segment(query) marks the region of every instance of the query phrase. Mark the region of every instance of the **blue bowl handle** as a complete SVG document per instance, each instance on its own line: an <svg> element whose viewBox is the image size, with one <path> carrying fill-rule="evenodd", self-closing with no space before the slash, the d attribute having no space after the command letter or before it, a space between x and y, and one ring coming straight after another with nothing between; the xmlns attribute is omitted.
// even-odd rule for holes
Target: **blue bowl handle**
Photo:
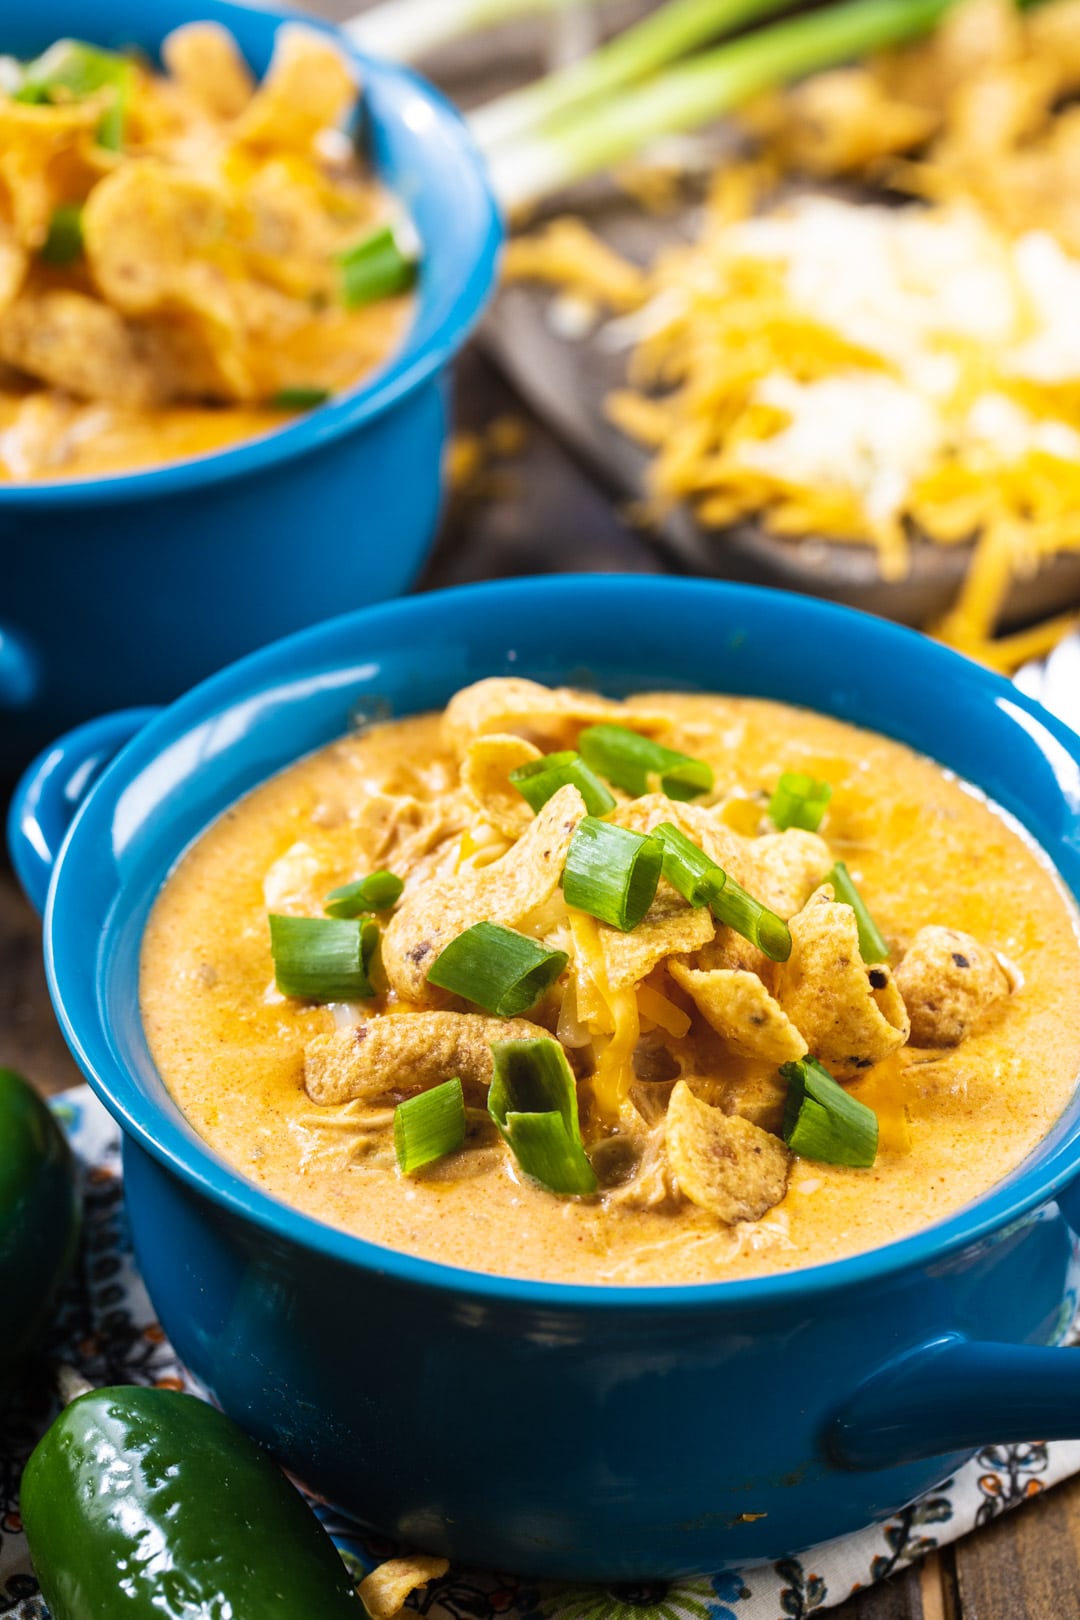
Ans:
<svg viewBox="0 0 1080 1620"><path fill-rule="evenodd" d="M876 1371L860 1385L832 1421L825 1440L830 1459L840 1468L861 1471L889 1468L933 1456L976 1450L988 1445L1080 1437L1080 1356L1075 1349L1038 1347L971 1341L959 1335L948 1335L909 1351Z"/></svg>
<svg viewBox="0 0 1080 1620"><path fill-rule="evenodd" d="M8 816L8 842L15 870L30 902L40 915L44 911L50 880L62 842L82 802L105 769L133 736L161 711L154 707L113 712L78 726L42 752L26 770L15 789Z"/></svg>
<svg viewBox="0 0 1080 1620"><path fill-rule="evenodd" d="M22 636L7 626L0 624L0 709L25 709L36 696L40 682L38 662L30 645Z"/></svg>

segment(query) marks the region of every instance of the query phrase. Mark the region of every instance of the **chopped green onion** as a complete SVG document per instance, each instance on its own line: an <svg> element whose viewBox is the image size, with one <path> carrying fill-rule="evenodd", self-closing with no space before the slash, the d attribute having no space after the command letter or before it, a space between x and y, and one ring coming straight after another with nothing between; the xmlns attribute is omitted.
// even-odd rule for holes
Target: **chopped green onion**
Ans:
<svg viewBox="0 0 1080 1620"><path fill-rule="evenodd" d="M768 815L779 829L799 828L811 832L818 830L832 795L831 784L803 773L785 772L781 776L768 805Z"/></svg>
<svg viewBox="0 0 1080 1620"><path fill-rule="evenodd" d="M389 871L379 870L358 881L336 888L325 897L324 908L329 916L337 918L354 918L364 913L384 910L395 904L402 894L404 886L401 879Z"/></svg>
<svg viewBox="0 0 1080 1620"><path fill-rule="evenodd" d="M785 921L754 898L729 876L722 888L718 888L710 895L709 904L717 920L731 927L754 944L771 960L782 962L790 957L792 945L789 927Z"/></svg>
<svg viewBox="0 0 1080 1620"><path fill-rule="evenodd" d="M132 63L121 55L73 38L65 38L56 41L40 56L24 64L22 71L22 82L15 94L15 99L29 103L52 97L56 91L66 92L72 99L81 100L132 75Z"/></svg>
<svg viewBox="0 0 1080 1620"><path fill-rule="evenodd" d="M55 209L50 221L46 238L40 249L40 257L43 262L55 267L66 267L81 257L84 249L82 226L82 208L77 205L61 205Z"/></svg>
<svg viewBox="0 0 1080 1620"><path fill-rule="evenodd" d="M445 947L427 973L427 981L475 1003L489 1012L505 1019L527 1012L560 975L568 962L567 953L550 949L508 927L483 921L462 932Z"/></svg>
<svg viewBox="0 0 1080 1620"><path fill-rule="evenodd" d="M31 105L41 105L48 104L50 100L49 92L43 85L31 83L24 83L11 93L11 99L22 104Z"/></svg>
<svg viewBox="0 0 1080 1620"><path fill-rule="evenodd" d="M667 748L627 728L608 725L598 725L582 730L579 740L580 751L590 768L635 797L649 791L649 776L659 776L661 791L674 800L689 800L711 789L714 781L712 769L708 764Z"/></svg>
<svg viewBox="0 0 1080 1620"><path fill-rule="evenodd" d="M118 86L114 103L102 114L96 133L96 143L106 150L118 152L122 149L127 105L127 92Z"/></svg>
<svg viewBox="0 0 1080 1620"><path fill-rule="evenodd" d="M806 75L925 34L936 25L955 0L848 0L756 31L703 52L627 87L572 109L548 125L488 150L488 171L496 196L506 212L535 202L571 183L621 163L661 137L688 132L727 114L759 94Z"/></svg>
<svg viewBox="0 0 1080 1620"><path fill-rule="evenodd" d="M672 823L660 823L651 834L663 847L662 875L677 891L694 906L709 905L726 884L727 878L723 869Z"/></svg>
<svg viewBox="0 0 1080 1620"><path fill-rule="evenodd" d="M865 903L852 880L845 863L838 860L824 881L832 885L837 900L850 906L854 911L857 924L860 953L864 962L870 964L887 961L891 953L888 946L870 915Z"/></svg>
<svg viewBox="0 0 1080 1620"><path fill-rule="evenodd" d="M330 390L313 386L293 386L280 389L270 398L269 403L274 408L302 411L312 409L326 402L330 397Z"/></svg>
<svg viewBox="0 0 1080 1620"><path fill-rule="evenodd" d="M493 1074L488 1096L488 1111L523 1170L549 1190L561 1194L583 1195L595 1192L598 1183L584 1149L579 1126L576 1083L561 1045L551 1038L492 1042Z"/></svg>
<svg viewBox="0 0 1080 1620"><path fill-rule="evenodd" d="M782 1132L786 1144L801 1157L828 1163L865 1168L874 1165L878 1143L878 1120L874 1111L852 1096L813 1058L807 1057L799 1061L784 1064L779 1071L789 1086Z"/></svg>
<svg viewBox="0 0 1080 1620"><path fill-rule="evenodd" d="M642 921L653 901L661 873L664 849L655 839L592 817L586 817L579 825L568 850L562 878L565 903L627 933Z"/></svg>
<svg viewBox="0 0 1080 1620"><path fill-rule="evenodd" d="M663 848L663 876L693 905L709 904L718 921L731 927L758 947L773 961L787 961L791 951L790 931L785 921L751 896L672 823L661 823L651 835Z"/></svg>
<svg viewBox="0 0 1080 1620"><path fill-rule="evenodd" d="M541 80L488 101L469 116L470 130L480 146L488 151L550 123L554 118L615 93L704 44L792 4L792 0L670 0L589 54L553 71Z"/></svg>
<svg viewBox="0 0 1080 1620"><path fill-rule="evenodd" d="M456 1077L402 1102L395 1110L393 1121L394 1146L398 1165L403 1174L409 1174L455 1151L462 1146L466 1135L466 1118L461 1080Z"/></svg>
<svg viewBox="0 0 1080 1620"><path fill-rule="evenodd" d="M369 969L379 936L378 925L372 920L298 917L272 914L268 917L277 988L285 995L318 1002L345 1001L371 998L375 993L369 978Z"/></svg>
<svg viewBox="0 0 1080 1620"><path fill-rule="evenodd" d="M386 225L337 256L342 275L342 299L347 308L355 308L404 292L414 285L417 274L417 258L403 249L393 227Z"/></svg>
<svg viewBox="0 0 1080 1620"><path fill-rule="evenodd" d="M97 131L98 144L110 150L119 150L122 143L127 106L135 79L134 65L127 58L75 39L61 39L48 48L41 56L25 65L21 84L13 98L24 103L37 104L65 99L81 100L109 87L115 91L112 105L104 112Z"/></svg>
<svg viewBox="0 0 1080 1620"><path fill-rule="evenodd" d="M563 785L572 784L580 791L589 816L603 816L615 807L615 800L577 752L567 751L547 755L510 771L509 779L536 813Z"/></svg>

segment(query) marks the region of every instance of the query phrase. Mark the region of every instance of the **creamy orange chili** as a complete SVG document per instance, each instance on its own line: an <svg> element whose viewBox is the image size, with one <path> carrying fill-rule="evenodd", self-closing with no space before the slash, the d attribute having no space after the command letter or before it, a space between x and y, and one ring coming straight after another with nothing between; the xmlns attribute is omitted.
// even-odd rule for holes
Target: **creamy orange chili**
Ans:
<svg viewBox="0 0 1080 1620"><path fill-rule="evenodd" d="M998 1183L1033 1150L1068 1103L1080 1068L1080 957L1074 908L1046 858L1000 811L936 764L885 738L803 710L734 697L644 694L622 705L517 681L488 681L457 695L446 713L371 726L286 769L225 813L182 858L153 909L142 951L141 1011L154 1059L177 1102L209 1144L241 1174L286 1203L379 1244L479 1271L592 1284L686 1284L788 1271L875 1247L944 1218ZM662 880L643 923L626 933L568 905L558 878L586 809L569 786L535 813L507 779L516 764L577 746L584 725L620 724L712 767L713 786L689 802L615 789L609 822L645 834L672 823L789 927L791 955L778 962ZM560 1197L527 1176L485 1112L493 1039L555 1037L570 1061L595 1193ZM381 953L371 967L374 996L350 1004L314 1005L275 988L267 914L320 918L328 891L380 868L404 879L404 896L379 918ZM481 918L566 954L566 967L534 1006L510 1023L431 985L425 973L450 939ZM878 1116L877 1160L865 1169L798 1156L786 1146L784 1062L813 1057ZM398 1170L392 1130L397 1105L455 1074L462 1078L468 1120L465 1145L414 1175ZM766 809L782 772L803 772L833 787L817 833L771 826ZM887 961L864 962L851 908L837 897L829 872L842 859L886 942Z"/></svg>
<svg viewBox="0 0 1080 1620"><path fill-rule="evenodd" d="M135 54L104 51L79 41L59 41L34 62L0 61L0 481L93 477L200 455L269 431L369 374L399 343L409 314L413 250L391 199L365 171L348 132L361 92L349 59L326 34L294 23L280 26L269 71L257 83L231 35L216 23L192 23L167 36L160 73ZM355 267L374 242L379 275Z"/></svg>

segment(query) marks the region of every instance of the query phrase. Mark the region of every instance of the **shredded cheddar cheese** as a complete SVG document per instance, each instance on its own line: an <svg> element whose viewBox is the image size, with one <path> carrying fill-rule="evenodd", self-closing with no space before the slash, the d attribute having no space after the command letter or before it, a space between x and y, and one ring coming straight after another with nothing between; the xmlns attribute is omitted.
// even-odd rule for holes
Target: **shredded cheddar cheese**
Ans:
<svg viewBox="0 0 1080 1620"><path fill-rule="evenodd" d="M860 1080L851 1088L854 1095L877 1114L879 1149L897 1154L907 1154L911 1148L911 1124L909 1108L905 1101L903 1073L894 1057L878 1065L872 1074Z"/></svg>
<svg viewBox="0 0 1080 1620"><path fill-rule="evenodd" d="M639 1038L640 1029L637 999L632 985L620 990L609 992L614 1029L611 1038L598 1053L596 1071L592 1079L593 1092L600 1115L612 1123L618 1120L622 1103L627 1098L633 1079L633 1054Z"/></svg>
<svg viewBox="0 0 1080 1620"><path fill-rule="evenodd" d="M912 532L946 546L977 541L961 597L936 632L956 646L1002 665L1014 655L1011 643L990 644L1015 579L1062 551L1080 549L1080 354L1068 328L1080 298L1080 266L1051 237L1033 232L1014 242L971 207L885 209L808 196L757 217L708 222L697 242L668 252L654 265L640 309L617 324L633 341L627 387L612 394L607 408L616 425L654 452L649 477L654 512L684 501L712 528L754 516L779 535L875 544L885 578L905 575ZM560 280L568 273L563 246L545 262L542 234L531 244L529 270Z"/></svg>
<svg viewBox="0 0 1080 1620"><path fill-rule="evenodd" d="M571 907L568 912L574 949L577 978L578 1015L593 1034L597 1053L596 1070L591 1083L598 1114L609 1123L616 1123L633 1079L633 1055L640 1033L638 1002L634 985L614 991L609 984L596 919Z"/></svg>
<svg viewBox="0 0 1080 1620"><path fill-rule="evenodd" d="M620 259L575 221L558 220L512 248L506 273L548 282L613 314L604 337L628 352L626 383L606 401L610 421L650 451L648 516L685 503L709 529L751 518L784 537L874 545L883 577L897 580L908 571L912 537L971 551L959 596L932 633L1006 672L1047 648L1075 622L1068 614L1016 635L1003 635L1013 584L1080 545L1080 217L1073 178L1080 155L1080 109L1066 99L1080 91L1080 0L1052 0L1023 14L1008 0L964 0L930 41L856 67L821 75L751 110L744 121L760 146L755 161L727 166L714 179L693 241L668 248L645 271ZM854 176L907 189L919 200L891 208L818 194L780 200L776 180L801 169L818 177Z"/></svg>
<svg viewBox="0 0 1080 1620"><path fill-rule="evenodd" d="M662 1029L676 1039L681 1039L690 1031L691 1021L689 1015L663 994L646 983L637 985L637 1003L639 1016L653 1025Z"/></svg>

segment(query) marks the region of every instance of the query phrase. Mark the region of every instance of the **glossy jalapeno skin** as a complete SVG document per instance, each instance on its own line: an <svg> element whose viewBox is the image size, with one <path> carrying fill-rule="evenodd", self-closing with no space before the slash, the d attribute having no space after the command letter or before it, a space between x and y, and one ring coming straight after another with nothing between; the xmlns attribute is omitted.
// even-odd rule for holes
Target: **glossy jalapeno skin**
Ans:
<svg viewBox="0 0 1080 1620"><path fill-rule="evenodd" d="M23 1476L20 1507L34 1569L54 1620L164 1620L362 1620L366 1612L331 1541L304 1501L270 1457L218 1410L191 1396L170 1390L132 1386L106 1388L83 1395L62 1411L30 1457Z"/></svg>
<svg viewBox="0 0 1080 1620"><path fill-rule="evenodd" d="M0 1297L3 1301L5 1329L0 1338L0 1401L15 1367L45 1331L76 1254L81 1221L74 1162L67 1140L49 1108L25 1080L11 1070L0 1068Z"/></svg>

